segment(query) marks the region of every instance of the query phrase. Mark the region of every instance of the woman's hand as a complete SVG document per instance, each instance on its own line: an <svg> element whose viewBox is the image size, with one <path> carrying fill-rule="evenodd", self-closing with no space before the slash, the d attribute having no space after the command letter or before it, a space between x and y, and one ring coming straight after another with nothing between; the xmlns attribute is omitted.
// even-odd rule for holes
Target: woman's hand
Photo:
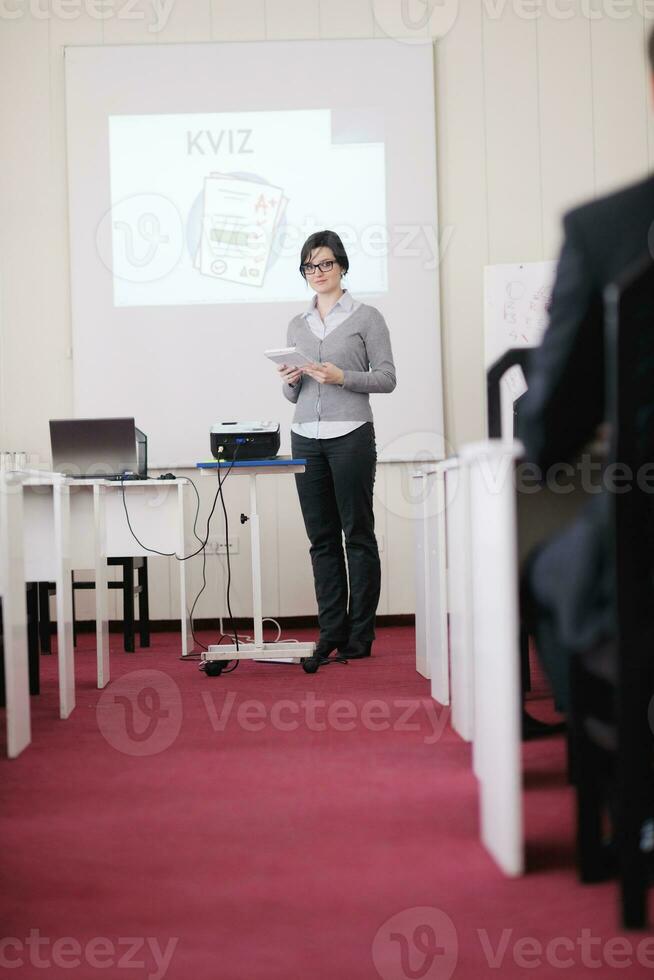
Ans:
<svg viewBox="0 0 654 980"><path fill-rule="evenodd" d="M303 368L303 372L310 376L316 381L323 384L331 384L342 385L344 381L344 371L328 361L320 364L312 364Z"/></svg>
<svg viewBox="0 0 654 980"><path fill-rule="evenodd" d="M294 386L300 379L302 375L302 370L296 367L281 364L277 369L281 376L284 383Z"/></svg>

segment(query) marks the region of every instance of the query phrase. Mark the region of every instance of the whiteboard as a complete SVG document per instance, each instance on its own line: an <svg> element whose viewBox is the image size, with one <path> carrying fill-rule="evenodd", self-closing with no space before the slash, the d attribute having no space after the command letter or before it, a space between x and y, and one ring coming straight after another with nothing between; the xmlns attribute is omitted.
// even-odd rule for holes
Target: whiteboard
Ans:
<svg viewBox="0 0 654 980"><path fill-rule="evenodd" d="M484 271L485 346L485 364L486 370L510 348L538 346L548 323L548 310L557 264L554 260L528 263L488 265Z"/></svg>
<svg viewBox="0 0 654 980"><path fill-rule="evenodd" d="M371 396L380 458L442 458L443 438L433 48L369 40L107 46L66 48L66 93L75 415L80 416L133 416L147 436L152 467L174 468L208 457L210 425L221 420L273 420L282 423L282 451L288 449L293 407L283 398L275 368L263 355L264 349L285 346L288 321L306 309L312 293L298 274L300 244L321 227L342 231L351 264L345 284L355 298L379 308L389 325L398 380L395 393ZM230 266L203 248L200 236L208 196L221 201L238 190L244 208L259 203L256 181L264 185L268 215L261 277L254 264ZM272 252L272 238L281 231L285 251ZM245 248L247 231L231 238ZM214 231L224 243L225 227Z"/></svg>
<svg viewBox="0 0 654 980"><path fill-rule="evenodd" d="M490 265L484 268L484 312L485 366L487 371L508 349L539 346L549 320L549 307L557 266L555 261L540 262ZM513 403L528 389L523 370L518 364L506 371L501 383L501 401L502 435L510 441L513 437Z"/></svg>

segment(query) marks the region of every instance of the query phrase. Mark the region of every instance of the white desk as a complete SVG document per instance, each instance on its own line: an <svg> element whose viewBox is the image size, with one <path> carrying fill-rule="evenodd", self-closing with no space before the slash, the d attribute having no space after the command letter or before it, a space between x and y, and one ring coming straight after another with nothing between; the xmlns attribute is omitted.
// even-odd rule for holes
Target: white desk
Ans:
<svg viewBox="0 0 654 980"><path fill-rule="evenodd" d="M451 725L467 742L472 739L474 711L472 645L472 617L469 486L468 468L458 456L419 468L414 474L415 555L416 559L416 670L432 681L432 697L444 704L452 703Z"/></svg>
<svg viewBox="0 0 654 980"><path fill-rule="evenodd" d="M524 838L522 805L521 716L522 699L519 641L519 577L521 564L534 548L574 518L589 498L581 472L571 475L570 491L565 493L535 485L532 477L521 493L516 488L516 464L522 451L521 443L493 440L462 447L462 467L468 469L470 526L472 636L474 656L474 718L473 759L480 786L482 840L501 867L510 876L524 871Z"/></svg>
<svg viewBox="0 0 654 980"><path fill-rule="evenodd" d="M417 607L416 612L417 668L431 664L433 695L440 701L447 690L448 665L451 673L452 725L465 739L473 738L473 766L480 783L481 835L484 843L502 869L512 876L523 871L519 646L515 489L512 479L516 450L498 442L464 447L461 456L427 467L413 474L421 489L416 504ZM503 469L508 479L498 479L497 471Z"/></svg>
<svg viewBox="0 0 654 980"><path fill-rule="evenodd" d="M181 557L186 555L185 508L187 479L172 480L146 479L120 482L107 480L87 481L71 481L71 514L73 549L72 564L73 569L94 569L96 578L95 598L96 608L97 683L100 689L110 680L108 625L107 557L156 557L147 548ZM190 627L187 609L186 561L179 561L180 583L179 590L181 645L182 656L188 656ZM127 522L126 509L134 532L141 544L134 537Z"/></svg>
<svg viewBox="0 0 654 980"><path fill-rule="evenodd" d="M107 557L148 557L147 547L184 556L185 552L185 480L154 480L116 482L104 480L76 481L57 474L38 474L30 473L0 474L0 593L3 599L3 624L7 710L8 754L15 757L30 741L29 683L25 615L25 582L55 582L56 592L57 649L60 717L65 720L75 708L75 672L72 618L72 569L92 569L95 573L97 684L102 689L110 679L108 627ZM180 609L182 655L189 653L189 632L187 608L185 562L180 562ZM134 531L145 547L137 543L129 529L125 513L126 505Z"/></svg>
<svg viewBox="0 0 654 980"><path fill-rule="evenodd" d="M505 873L514 877L524 872L524 847L521 750L521 694L519 641L517 512L514 479L515 463L520 451L520 445L497 440L462 447L461 458L469 473L469 489L474 668L474 726L473 755L475 772L480 782L480 816L482 841Z"/></svg>
<svg viewBox="0 0 654 980"><path fill-rule="evenodd" d="M110 678L108 616L108 578L107 567L104 499L106 491L104 481L98 481L91 484L71 480L71 529L72 551L71 566L73 570L93 570L95 578L95 600L97 683L98 688L105 687Z"/></svg>
<svg viewBox="0 0 654 980"><path fill-rule="evenodd" d="M469 475L467 466L458 456L441 463L445 484L446 512L445 516L446 536L448 616L450 653L451 723L454 730L466 741L472 741L474 726L474 680L472 634L473 629L471 541Z"/></svg>
<svg viewBox="0 0 654 980"><path fill-rule="evenodd" d="M449 661L448 650L446 537L445 532L445 497L443 473L441 463L418 468L412 475L413 485L412 491L414 515L416 572L416 670L425 677L431 679L431 695L442 705L450 704Z"/></svg>
<svg viewBox="0 0 654 980"><path fill-rule="evenodd" d="M24 495L24 582L54 582L56 586L57 652L59 687L59 712L62 719L67 718L75 707L75 678L72 624L71 546L70 527L70 481L64 477L54 475L26 476L23 481Z"/></svg>
<svg viewBox="0 0 654 980"><path fill-rule="evenodd" d="M250 500L249 523L250 527L254 633L254 642L229 645L210 645L207 651L202 653L201 659L208 662L240 659L289 658L300 660L311 656L316 648L314 643L283 642L267 643L263 642L263 619L262 606L260 525L257 507L257 477L276 474L291 474L305 472L305 460L277 457L270 460L247 460L232 462L210 462L196 464L204 476L220 474L223 480L229 470L229 480L238 477L249 478Z"/></svg>
<svg viewBox="0 0 654 980"><path fill-rule="evenodd" d="M0 474L0 597L2 601L2 620L5 686L7 753L9 758L17 757L31 741L30 698L29 691L24 564L23 519L23 492L21 475L12 473Z"/></svg>

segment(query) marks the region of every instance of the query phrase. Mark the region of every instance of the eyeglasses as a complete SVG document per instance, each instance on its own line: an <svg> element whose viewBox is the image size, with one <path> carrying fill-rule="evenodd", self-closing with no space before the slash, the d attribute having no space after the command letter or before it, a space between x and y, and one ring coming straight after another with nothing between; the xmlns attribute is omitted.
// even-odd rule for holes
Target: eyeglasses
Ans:
<svg viewBox="0 0 654 980"><path fill-rule="evenodd" d="M300 271L307 276L312 276L318 270L324 273L331 271L336 262L333 260L326 260L316 264L310 263L306 263L300 266Z"/></svg>

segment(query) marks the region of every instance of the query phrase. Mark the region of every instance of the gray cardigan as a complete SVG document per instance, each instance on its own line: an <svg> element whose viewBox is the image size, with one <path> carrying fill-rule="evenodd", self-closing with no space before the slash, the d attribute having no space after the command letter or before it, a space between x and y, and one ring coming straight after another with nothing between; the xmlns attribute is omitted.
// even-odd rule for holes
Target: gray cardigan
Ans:
<svg viewBox="0 0 654 980"><path fill-rule="evenodd" d="M302 315L294 317L289 324L287 335L288 346L293 346L315 362L330 362L344 371L344 385L320 384L305 374L295 386L283 384L283 393L288 400L297 404L292 422L310 422L319 418L326 421L372 421L373 417L369 402L370 393L391 393L397 384L388 328L381 313L373 307L363 303L322 341L317 338Z"/></svg>

